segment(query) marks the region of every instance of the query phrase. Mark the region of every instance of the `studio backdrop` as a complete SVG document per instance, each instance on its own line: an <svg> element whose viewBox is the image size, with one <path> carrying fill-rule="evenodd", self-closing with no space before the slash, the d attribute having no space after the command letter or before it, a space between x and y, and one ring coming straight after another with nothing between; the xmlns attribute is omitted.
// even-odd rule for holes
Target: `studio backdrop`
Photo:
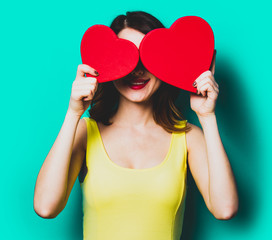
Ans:
<svg viewBox="0 0 272 240"><path fill-rule="evenodd" d="M236 179L239 192L240 206L237 216L229 221L221 221L214 218L207 208L190 174L188 180L188 191L182 239L205 240L241 240L272 239L271 222L271 179L272 164L271 143L271 92L270 88L271 76L271 24L271 3L267 0L254 1L236 0L223 1L207 0L185 1L181 0L169 1L54 1L15 1L0 2L0 37L1 119L1 196L0 200L1 214L1 239L68 240L82 239L82 199L80 186L77 178L65 209L54 219L43 219L36 214L33 207L34 188L38 173L61 128L69 103L72 84L75 78L78 65L82 63L80 53L80 42L85 31L94 24L103 24L109 26L114 17L127 11L141 10L153 14L168 28L179 17L193 15L202 17L211 25L215 36L215 47L217 51L215 71L215 78L220 87L216 108L217 121L223 144L229 157ZM191 123L200 126L195 114L190 108L188 91L181 91L178 102L184 115ZM86 111L82 117L88 116Z"/></svg>

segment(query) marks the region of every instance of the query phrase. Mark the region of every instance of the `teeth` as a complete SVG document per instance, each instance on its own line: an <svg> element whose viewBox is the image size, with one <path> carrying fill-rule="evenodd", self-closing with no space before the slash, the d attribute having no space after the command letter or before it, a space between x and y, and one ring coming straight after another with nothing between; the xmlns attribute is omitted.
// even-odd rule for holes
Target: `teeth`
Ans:
<svg viewBox="0 0 272 240"><path fill-rule="evenodd" d="M141 85L145 83L146 82L134 82L133 84L133 82L130 84L135 85Z"/></svg>

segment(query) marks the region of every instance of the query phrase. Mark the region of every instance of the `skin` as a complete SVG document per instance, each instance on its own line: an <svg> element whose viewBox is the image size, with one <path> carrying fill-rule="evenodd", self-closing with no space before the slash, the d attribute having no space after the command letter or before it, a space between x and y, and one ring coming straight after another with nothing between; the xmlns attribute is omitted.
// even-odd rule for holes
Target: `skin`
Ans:
<svg viewBox="0 0 272 240"><path fill-rule="evenodd" d="M190 107L197 115L202 129L190 123L192 130L185 134L188 153L188 164L193 177L209 211L218 219L226 220L232 218L238 211L238 196L235 181L228 157L223 146L218 129L215 112L215 107L219 92L219 87L214 78L215 64L215 52L211 70L202 73L195 81L198 94L190 93ZM89 105L92 98L97 88L97 82L95 77L84 77L85 72L96 76L92 67L83 64L78 67L77 76L74 82L68 110L60 132L41 169L37 179L34 198L34 208L37 214L45 218L54 218L62 211L66 204L77 176L82 182L87 172L85 164L87 137L87 130L85 120L80 118ZM118 111L112 118L113 124L107 127L98 122L98 125L105 149L111 160L122 167L140 169L153 167L161 163L165 157L170 145L171 134L155 123L152 112L151 97L162 82L145 69L139 66L131 74L137 78L150 79L149 83L140 90L133 90L128 87L124 78L114 81L114 85L120 94L120 101ZM130 40L139 48L140 43L144 36L142 32L129 28L125 28L118 33L119 38ZM82 104L83 96L85 102ZM118 135L118 141L115 140Z"/></svg>
<svg viewBox="0 0 272 240"><path fill-rule="evenodd" d="M147 168L155 166L162 162L166 155L170 146L171 134L167 132L160 126L156 124L153 118L153 112L150 98L159 87L161 83L161 81L144 68L137 67L131 74L136 77L150 80L146 86L140 90L134 90L128 87L125 79L120 79L113 82L120 95L119 107L117 112L111 120L114 123L108 127L98 122L99 129L103 140L104 145L111 160L121 166L129 168ZM132 41L138 48L142 39L145 35L140 32L130 28L126 28L119 32L118 37ZM117 140L116 142L116 136L123 136ZM154 143L151 146L150 142Z"/></svg>
<svg viewBox="0 0 272 240"><path fill-rule="evenodd" d="M238 198L236 186L234 178L228 158L223 146L218 130L216 119L215 110L216 101L219 93L219 87L214 78L215 64L215 52L211 70L205 72L196 79L197 94L190 94L190 105L192 109L197 115L203 129L191 124L192 130L186 136L188 151L188 164L199 190L202 195L207 207L214 216L219 219L230 219L235 215L238 209ZM144 78L149 76L151 79L147 86L140 90L134 91L129 88L120 80L115 81L114 84L120 94L120 105L116 114L113 118L114 125L108 126L104 126L99 123L99 127L105 147L111 160L121 166L133 168L146 168L154 166L162 162L168 150L171 135L155 123L152 116L152 109L149 100L152 95L160 85L160 80L145 69L144 71L136 70L135 74ZM138 47L144 35L136 30L129 28L125 28L117 36L132 41ZM122 137L119 141L115 141L117 135ZM126 148L122 148L125 144Z"/></svg>

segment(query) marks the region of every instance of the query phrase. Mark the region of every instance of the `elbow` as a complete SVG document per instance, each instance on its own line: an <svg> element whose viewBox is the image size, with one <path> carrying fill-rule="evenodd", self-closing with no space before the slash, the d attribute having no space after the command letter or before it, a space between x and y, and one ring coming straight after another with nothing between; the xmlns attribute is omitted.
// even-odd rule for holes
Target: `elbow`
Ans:
<svg viewBox="0 0 272 240"><path fill-rule="evenodd" d="M34 204L33 207L36 214L41 217L47 219L51 219L57 217L58 213L52 211L48 208L40 206L38 206L38 205L34 200Z"/></svg>
<svg viewBox="0 0 272 240"><path fill-rule="evenodd" d="M216 219L221 220L229 220L236 216L236 215L238 211L238 205L234 205L236 206L227 207L222 210L218 213L215 213L213 214Z"/></svg>
<svg viewBox="0 0 272 240"><path fill-rule="evenodd" d="M38 210L34 209L37 215L45 219L51 219L56 217L58 215L55 215L49 212L50 211L42 210Z"/></svg>

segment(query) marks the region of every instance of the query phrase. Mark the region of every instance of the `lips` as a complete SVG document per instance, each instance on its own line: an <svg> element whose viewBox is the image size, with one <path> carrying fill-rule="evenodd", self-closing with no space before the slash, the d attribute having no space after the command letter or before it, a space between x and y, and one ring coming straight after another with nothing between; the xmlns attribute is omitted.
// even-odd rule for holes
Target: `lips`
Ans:
<svg viewBox="0 0 272 240"><path fill-rule="evenodd" d="M145 83L151 79L145 79L147 80L143 79L136 79L129 82L131 83L129 84L134 85L140 85Z"/></svg>
<svg viewBox="0 0 272 240"><path fill-rule="evenodd" d="M137 90L141 89L147 85L147 84L150 80L150 78L146 79L135 79L131 81L128 82L128 86L132 89Z"/></svg>

